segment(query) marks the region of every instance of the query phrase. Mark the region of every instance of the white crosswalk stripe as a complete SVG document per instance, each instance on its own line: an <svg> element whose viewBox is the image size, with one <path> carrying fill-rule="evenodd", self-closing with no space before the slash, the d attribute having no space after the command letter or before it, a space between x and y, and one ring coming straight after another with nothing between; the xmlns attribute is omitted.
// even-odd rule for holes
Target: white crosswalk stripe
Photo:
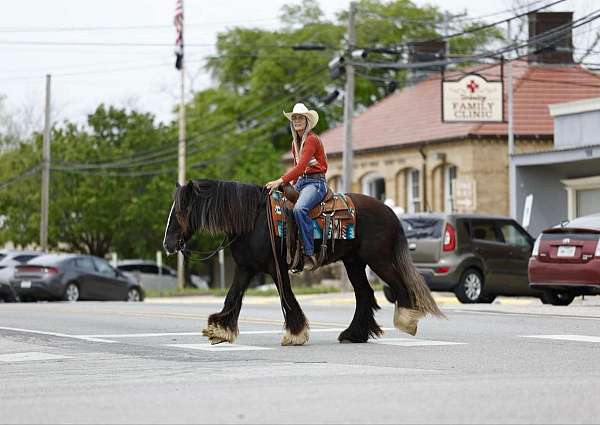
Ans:
<svg viewBox="0 0 600 425"><path fill-rule="evenodd" d="M600 343L600 336L575 335L523 335L520 337L527 338L544 339L557 340L570 341L583 342Z"/></svg>

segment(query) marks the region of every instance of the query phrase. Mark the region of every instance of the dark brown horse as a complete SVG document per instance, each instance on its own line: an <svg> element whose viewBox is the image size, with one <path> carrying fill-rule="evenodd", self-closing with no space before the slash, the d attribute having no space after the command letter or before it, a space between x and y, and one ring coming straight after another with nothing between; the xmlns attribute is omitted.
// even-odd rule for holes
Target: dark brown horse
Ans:
<svg viewBox="0 0 600 425"><path fill-rule="evenodd" d="M233 342L238 334L238 319L244 294L252 277L261 272L267 273L278 283L277 260L281 273L281 281L278 286L285 322L285 332L281 345L302 345L308 341L309 333L308 322L292 291L284 250L272 250L266 211L267 190L259 186L232 182L209 180L190 180L186 185L177 187L167 223L163 245L168 255L185 249L185 244L196 231L225 234L233 241L230 246L236 266L234 278L221 311L210 316L203 333L212 343ZM340 342L366 342L369 338L381 336L383 332L373 317L379 307L365 272L367 264L387 284L396 301L394 317L395 327L412 335L416 333L418 320L427 314L442 316L424 280L413 265L401 224L392 210L381 202L369 196L351 193L357 212L356 238L352 240L338 240L335 244L335 252L328 251L327 262L343 261L355 293L356 309L351 324L337 337ZM315 240L315 252L321 244ZM278 248L281 241L276 240Z"/></svg>

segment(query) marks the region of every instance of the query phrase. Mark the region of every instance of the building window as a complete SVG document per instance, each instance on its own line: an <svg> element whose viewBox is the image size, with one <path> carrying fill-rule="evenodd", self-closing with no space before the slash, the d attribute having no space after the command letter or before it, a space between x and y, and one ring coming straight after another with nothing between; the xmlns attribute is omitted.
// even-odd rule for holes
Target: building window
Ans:
<svg viewBox="0 0 600 425"><path fill-rule="evenodd" d="M328 182L328 186L332 189L332 191L336 193L340 193L344 191L344 189L342 183L342 177L340 176L335 176L331 178L330 178Z"/></svg>
<svg viewBox="0 0 600 425"><path fill-rule="evenodd" d="M378 172L374 172L366 175L362 180L362 189L363 193L373 197L384 202L385 198L385 180L382 174Z"/></svg>
<svg viewBox="0 0 600 425"><path fill-rule="evenodd" d="M600 212L600 176L586 178L562 180L568 194L568 219L571 220L575 218Z"/></svg>
<svg viewBox="0 0 600 425"><path fill-rule="evenodd" d="M455 211L454 207L453 188L453 183L457 176L457 167L453 165L446 165L444 171L444 211L447 213L451 213Z"/></svg>
<svg viewBox="0 0 600 425"><path fill-rule="evenodd" d="M421 212L421 190L420 173L418 169L407 170L406 186L407 200L407 213L414 213Z"/></svg>

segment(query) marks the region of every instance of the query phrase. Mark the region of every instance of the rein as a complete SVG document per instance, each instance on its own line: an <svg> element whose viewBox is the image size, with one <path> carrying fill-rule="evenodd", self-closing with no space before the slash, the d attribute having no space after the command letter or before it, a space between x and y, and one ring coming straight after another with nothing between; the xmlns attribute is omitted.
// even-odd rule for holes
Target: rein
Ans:
<svg viewBox="0 0 600 425"><path fill-rule="evenodd" d="M205 261L217 255L219 251L223 250L232 244L240 236L238 235L225 244L226 239L227 241L227 236L225 236L219 245L215 250L209 251L195 251L186 249L182 251L184 255L192 261ZM207 256L200 258L195 257L198 255L205 255L208 254Z"/></svg>

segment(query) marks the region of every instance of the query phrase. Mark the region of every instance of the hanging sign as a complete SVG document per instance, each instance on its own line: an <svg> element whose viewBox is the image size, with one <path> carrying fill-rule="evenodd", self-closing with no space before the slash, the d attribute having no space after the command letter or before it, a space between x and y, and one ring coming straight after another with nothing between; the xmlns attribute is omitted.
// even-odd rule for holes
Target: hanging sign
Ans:
<svg viewBox="0 0 600 425"><path fill-rule="evenodd" d="M442 122L503 122L504 118L503 113L504 109L503 104L503 84L502 80L496 81L489 81L482 76L478 74L471 73L466 75L458 81L442 81Z"/></svg>

